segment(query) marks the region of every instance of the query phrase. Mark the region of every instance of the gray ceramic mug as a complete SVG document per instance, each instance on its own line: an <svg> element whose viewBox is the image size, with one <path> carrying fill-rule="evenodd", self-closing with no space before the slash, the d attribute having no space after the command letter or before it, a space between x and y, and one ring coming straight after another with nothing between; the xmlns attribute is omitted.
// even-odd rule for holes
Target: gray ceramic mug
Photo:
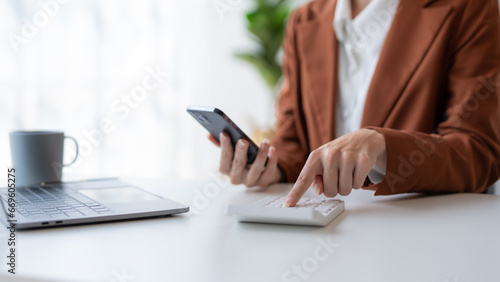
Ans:
<svg viewBox="0 0 500 282"><path fill-rule="evenodd" d="M42 182L61 182L62 178L62 170L63 166L67 166L72 164L76 161L78 154L78 146L77 142L73 137L65 136L63 132L55 131L15 131L10 133L10 141L12 164L16 171L16 185L23 186L33 184L38 184ZM63 164L64 139L66 138L73 140L76 146L76 152L74 160L68 164Z"/></svg>

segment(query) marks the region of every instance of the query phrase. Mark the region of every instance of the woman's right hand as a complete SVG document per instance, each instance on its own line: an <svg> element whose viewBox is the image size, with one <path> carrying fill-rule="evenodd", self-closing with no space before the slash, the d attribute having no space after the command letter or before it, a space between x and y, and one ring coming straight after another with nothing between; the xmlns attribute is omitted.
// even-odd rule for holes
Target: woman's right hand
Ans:
<svg viewBox="0 0 500 282"><path fill-rule="evenodd" d="M219 137L220 143L210 133L208 139L217 146L221 148L220 172L230 177L232 184L243 184L248 187L259 186L265 186L279 182L282 176L278 166L276 149L270 145L267 139L260 144L259 150L256 158L252 164L247 164L247 151L250 144L245 140L241 139L238 141L234 150L229 137L226 133L221 133Z"/></svg>

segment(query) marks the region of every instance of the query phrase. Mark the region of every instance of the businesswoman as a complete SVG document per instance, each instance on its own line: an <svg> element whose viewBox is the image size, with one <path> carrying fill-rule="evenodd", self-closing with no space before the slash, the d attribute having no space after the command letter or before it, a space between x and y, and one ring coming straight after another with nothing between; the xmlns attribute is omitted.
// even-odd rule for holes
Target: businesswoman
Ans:
<svg viewBox="0 0 500 282"><path fill-rule="evenodd" d="M263 186L280 181L295 182L283 206L294 206L311 184L316 193L331 197L350 194L351 190L362 188L376 190L376 196L409 192L482 192L500 177L500 119L499 104L500 82L500 18L497 0L315 0L296 10L288 19L284 42L284 84L281 91L277 111L277 129L271 145L266 141L261 144L257 158L251 166L246 165L247 143L241 139L233 150L228 136L220 135L220 144L211 136L212 141L221 147L220 171L230 176L232 183Z"/></svg>

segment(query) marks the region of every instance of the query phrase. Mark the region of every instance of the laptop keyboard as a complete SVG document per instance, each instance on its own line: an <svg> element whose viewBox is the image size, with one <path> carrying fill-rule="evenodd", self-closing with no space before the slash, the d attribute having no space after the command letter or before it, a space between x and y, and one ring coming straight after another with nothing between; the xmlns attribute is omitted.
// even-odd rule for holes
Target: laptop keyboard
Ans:
<svg viewBox="0 0 500 282"><path fill-rule="evenodd" d="M77 216L94 216L104 214L113 213L109 208L79 193L68 193L61 188L55 185L51 186L25 187L16 189L16 209L19 214L27 218L36 219L49 218L67 218ZM7 198L6 192L2 191L1 196L5 202Z"/></svg>

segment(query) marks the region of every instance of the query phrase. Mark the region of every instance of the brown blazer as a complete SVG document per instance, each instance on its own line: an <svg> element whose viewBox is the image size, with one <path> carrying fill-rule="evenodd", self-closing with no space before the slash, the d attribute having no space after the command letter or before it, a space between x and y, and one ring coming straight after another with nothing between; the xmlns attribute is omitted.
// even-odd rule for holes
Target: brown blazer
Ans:
<svg viewBox="0 0 500 282"><path fill-rule="evenodd" d="M500 116L499 105L500 83L500 18L497 0L401 0L368 91L361 127L374 129L384 135L387 146L387 171L382 183L375 185L366 181L365 188L376 190L377 195L411 192L482 192L500 177ZM332 25L337 0L316 0L294 11L288 20L284 43L284 83L278 104L276 135L272 142L278 151L279 164L285 173L287 182L295 182L310 152L335 138L335 106L338 88L337 60L338 44Z"/></svg>

